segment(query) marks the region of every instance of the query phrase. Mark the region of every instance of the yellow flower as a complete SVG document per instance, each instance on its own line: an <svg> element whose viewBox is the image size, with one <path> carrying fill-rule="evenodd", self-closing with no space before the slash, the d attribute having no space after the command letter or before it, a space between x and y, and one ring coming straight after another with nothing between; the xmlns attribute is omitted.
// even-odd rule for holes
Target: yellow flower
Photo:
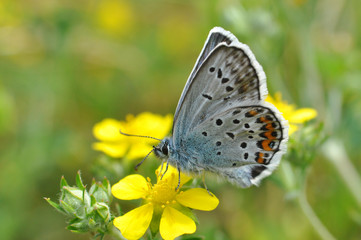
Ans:
<svg viewBox="0 0 361 240"><path fill-rule="evenodd" d="M291 105L284 101L282 101L282 97L280 92L279 94L279 92L275 94L275 98L272 98L269 94L265 101L271 103L282 113L284 118L288 120L289 126L289 135L290 135L299 129L299 125L316 117L318 112L314 109L310 108L304 108L296 109L295 105Z"/></svg>
<svg viewBox="0 0 361 240"><path fill-rule="evenodd" d="M114 219L113 223L121 232L124 237L128 239L138 239L142 237L148 228L152 221L159 225L159 231L163 239L173 239L183 234L190 234L195 232L196 228L194 220L190 217L191 213L188 208L196 209L206 211L210 211L216 208L219 202L218 198L209 194L204 188L194 188L184 191L175 190L177 189L179 177L177 169L170 166L161 180L161 175L165 172L159 173L160 169L156 170L157 178L157 183L152 186L149 177L147 181L143 176L136 174L127 176L112 186L112 193L116 198L124 200L143 199L143 205L130 211L123 215ZM180 178L180 187L191 179L188 175L181 173Z"/></svg>
<svg viewBox="0 0 361 240"><path fill-rule="evenodd" d="M126 121L119 121L112 119L106 119L94 125L93 133L96 138L102 142L93 143L93 148L103 152L112 157L125 157L128 159L135 159L143 157L149 152L153 145L157 145L158 141L152 139L144 138L128 137L120 134L119 129L126 133L150 136L162 139L169 133L172 126L172 115L163 116L145 112L136 116L130 115L126 115Z"/></svg>
<svg viewBox="0 0 361 240"><path fill-rule="evenodd" d="M97 7L97 19L99 26L111 33L117 33L123 35L127 34L132 29L134 22L135 18L134 16L135 14L130 3L125 0L102 0Z"/></svg>

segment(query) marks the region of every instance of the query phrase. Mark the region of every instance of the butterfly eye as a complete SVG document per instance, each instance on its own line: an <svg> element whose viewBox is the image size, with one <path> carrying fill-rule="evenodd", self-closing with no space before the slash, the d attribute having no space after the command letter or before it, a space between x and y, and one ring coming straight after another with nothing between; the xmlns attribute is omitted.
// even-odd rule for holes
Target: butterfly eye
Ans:
<svg viewBox="0 0 361 240"><path fill-rule="evenodd" d="M162 148L162 152L164 155L168 155L168 144L167 143L163 145Z"/></svg>

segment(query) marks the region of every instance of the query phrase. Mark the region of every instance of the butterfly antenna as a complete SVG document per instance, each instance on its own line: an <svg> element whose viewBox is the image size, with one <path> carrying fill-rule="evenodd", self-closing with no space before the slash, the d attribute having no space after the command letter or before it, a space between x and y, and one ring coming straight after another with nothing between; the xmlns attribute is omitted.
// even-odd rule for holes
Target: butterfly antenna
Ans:
<svg viewBox="0 0 361 240"><path fill-rule="evenodd" d="M128 134L121 131L121 129L119 129L120 134L127 136L134 137L138 137L147 138L154 139L159 141L163 141L162 140L154 137L141 135Z"/></svg>
<svg viewBox="0 0 361 240"><path fill-rule="evenodd" d="M153 147L153 149L144 157L142 161L138 163L135 167L136 172L137 171L139 167L151 153L154 151L155 147Z"/></svg>

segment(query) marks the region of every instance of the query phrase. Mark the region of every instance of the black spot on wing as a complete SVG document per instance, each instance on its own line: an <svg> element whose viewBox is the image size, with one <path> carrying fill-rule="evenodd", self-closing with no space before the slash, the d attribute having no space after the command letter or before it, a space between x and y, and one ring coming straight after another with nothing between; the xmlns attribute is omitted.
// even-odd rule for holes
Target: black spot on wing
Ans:
<svg viewBox="0 0 361 240"><path fill-rule="evenodd" d="M229 80L229 78L223 78L221 82L223 84L228 82Z"/></svg>
<svg viewBox="0 0 361 240"><path fill-rule="evenodd" d="M212 100L212 96L206 94L202 94L203 97L208 99L211 100Z"/></svg>
<svg viewBox="0 0 361 240"><path fill-rule="evenodd" d="M234 111L233 111L232 115L236 115L240 113L242 111L240 110L236 110Z"/></svg>
<svg viewBox="0 0 361 240"><path fill-rule="evenodd" d="M217 76L218 78L222 78L222 70L220 69L218 69Z"/></svg>
<svg viewBox="0 0 361 240"><path fill-rule="evenodd" d="M229 92L233 90L234 88L230 86L227 86L226 89L227 92Z"/></svg>

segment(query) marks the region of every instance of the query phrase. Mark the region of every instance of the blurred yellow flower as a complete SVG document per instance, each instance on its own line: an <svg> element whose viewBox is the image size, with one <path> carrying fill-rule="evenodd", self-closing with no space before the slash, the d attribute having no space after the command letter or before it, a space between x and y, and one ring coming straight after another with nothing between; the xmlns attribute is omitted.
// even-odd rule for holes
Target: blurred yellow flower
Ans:
<svg viewBox="0 0 361 240"><path fill-rule="evenodd" d="M120 128L124 133L144 135L155 137L161 139L168 135L172 126L172 115L163 116L145 112L136 116L130 115L126 115L126 121L118 121L114 119L106 119L94 125L93 130L94 135L100 142L93 143L93 149L101 151L110 156L117 158L124 157L131 160L141 158L147 155L151 149L153 145L157 145L158 141L147 138L128 137L119 133Z"/></svg>
<svg viewBox="0 0 361 240"><path fill-rule="evenodd" d="M282 100L282 96L279 92L274 95L273 99L269 94L267 97L265 101L271 103L282 113L284 118L288 121L289 125L289 135L290 135L299 129L299 125L316 117L318 112L314 109L310 108L304 108L296 109L295 105L288 104L288 103Z"/></svg>
<svg viewBox="0 0 361 240"><path fill-rule="evenodd" d="M129 1L123 0L101 0L97 8L97 19L99 26L111 33L125 34L129 32L133 26L134 20L134 13L131 5Z"/></svg>
<svg viewBox="0 0 361 240"><path fill-rule="evenodd" d="M194 188L184 191L179 191L183 184L189 181L191 178L181 172L180 179L180 186L177 191L179 177L177 169L170 166L162 178L161 177L165 170L159 174L160 169L156 169L157 179L157 183L152 185L149 178L146 180L143 176L136 174L127 176L114 185L111 190L113 195L117 198L123 200L144 199L142 206L136 208L121 216L114 219L113 223L115 227L119 229L124 237L128 239L138 239L142 237L148 228L152 221L159 225L159 231L163 239L173 239L181 235L194 233L196 229L196 225L193 219L189 215L189 208L206 211L210 211L216 208L219 202L218 198L209 194L204 188Z"/></svg>

